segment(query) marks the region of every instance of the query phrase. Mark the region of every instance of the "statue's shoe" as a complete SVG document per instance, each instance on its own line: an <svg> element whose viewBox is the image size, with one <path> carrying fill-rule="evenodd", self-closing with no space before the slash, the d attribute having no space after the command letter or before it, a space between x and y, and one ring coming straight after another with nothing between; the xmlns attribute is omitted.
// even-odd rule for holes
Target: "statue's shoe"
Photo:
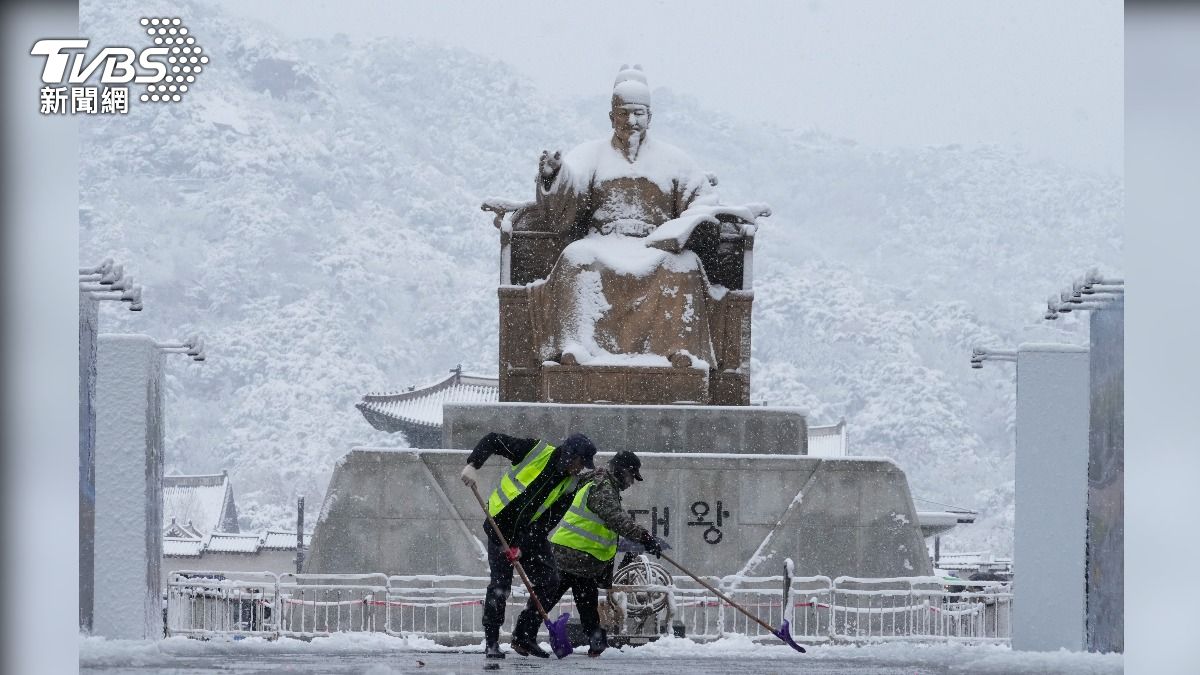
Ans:
<svg viewBox="0 0 1200 675"><path fill-rule="evenodd" d="M669 361L674 368L690 368L693 363L691 356L689 354L682 352L674 352L669 356Z"/></svg>

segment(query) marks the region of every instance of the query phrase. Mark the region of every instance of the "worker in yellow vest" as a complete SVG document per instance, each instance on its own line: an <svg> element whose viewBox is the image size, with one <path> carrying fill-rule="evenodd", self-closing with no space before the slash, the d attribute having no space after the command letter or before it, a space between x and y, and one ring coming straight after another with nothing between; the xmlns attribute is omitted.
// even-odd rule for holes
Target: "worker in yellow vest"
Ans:
<svg viewBox="0 0 1200 675"><path fill-rule="evenodd" d="M553 445L543 440L512 437L491 432L475 445L461 474L462 482L475 487L479 482L478 469L494 454L512 462L512 467L503 472L499 484L488 496L488 511L510 545L518 550L521 562L540 599L552 592L558 584L557 566L547 536L570 506L580 484L579 473L594 467L595 445L584 434L573 434L560 444ZM506 601L510 592L514 568L495 533L485 520L490 578L485 598L482 622L485 635L485 658L505 658L498 644L500 628L504 622ZM515 635L510 647L519 654L549 657L533 640L521 641Z"/></svg>
<svg viewBox="0 0 1200 675"><path fill-rule="evenodd" d="M622 507L620 492L643 480L640 471L641 461L632 451L620 451L609 461L607 470L601 469L581 476L581 486L550 540L559 571L558 585L540 597L546 608L556 604L568 590L572 592L583 629L589 636L588 656L597 657L608 647L606 631L599 626L598 607L598 589L612 587L613 567L619 535L640 543L646 550L657 555L661 554L661 542L631 517ZM518 618L514 631L514 643L519 640L524 643L535 642L540 619L535 609L526 608Z"/></svg>

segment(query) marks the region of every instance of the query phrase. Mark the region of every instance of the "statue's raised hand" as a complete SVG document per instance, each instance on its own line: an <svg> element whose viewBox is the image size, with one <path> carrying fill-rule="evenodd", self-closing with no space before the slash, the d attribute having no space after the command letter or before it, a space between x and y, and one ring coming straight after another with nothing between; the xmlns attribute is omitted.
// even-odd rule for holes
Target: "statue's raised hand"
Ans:
<svg viewBox="0 0 1200 675"><path fill-rule="evenodd" d="M557 176L562 165L561 152L557 151L551 155L548 151L544 150L540 156L539 165L539 176L544 183L548 185Z"/></svg>

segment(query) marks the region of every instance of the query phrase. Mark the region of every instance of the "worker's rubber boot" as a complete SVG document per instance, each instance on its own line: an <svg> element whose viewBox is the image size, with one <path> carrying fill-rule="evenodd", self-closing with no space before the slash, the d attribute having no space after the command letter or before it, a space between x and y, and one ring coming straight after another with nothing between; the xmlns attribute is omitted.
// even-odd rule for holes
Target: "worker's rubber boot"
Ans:
<svg viewBox="0 0 1200 675"><path fill-rule="evenodd" d="M485 659L504 659L505 655L500 648L498 642L488 642L485 647Z"/></svg>
<svg viewBox="0 0 1200 675"><path fill-rule="evenodd" d="M588 657L599 657L608 646L606 630L597 628L591 633L588 652Z"/></svg>
<svg viewBox="0 0 1200 675"><path fill-rule="evenodd" d="M536 643L536 639L528 641L522 640L515 637L510 644L513 651L523 656L534 656L540 658L549 658L549 653L544 650Z"/></svg>

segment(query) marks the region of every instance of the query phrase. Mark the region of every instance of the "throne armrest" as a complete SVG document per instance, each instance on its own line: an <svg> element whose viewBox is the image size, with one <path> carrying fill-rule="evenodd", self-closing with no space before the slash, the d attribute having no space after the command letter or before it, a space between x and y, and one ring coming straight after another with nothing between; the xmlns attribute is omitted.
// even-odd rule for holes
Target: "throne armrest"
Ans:
<svg viewBox="0 0 1200 675"><path fill-rule="evenodd" d="M706 204L693 207L677 218L663 224L646 238L646 246L677 252L687 247L698 255L711 283L733 290L749 290L752 286L752 250L757 228L756 218L769 216L771 212L767 205L757 204L738 206L718 204Z"/></svg>
<svg viewBox="0 0 1200 675"><path fill-rule="evenodd" d="M562 250L569 241L569 236L565 233L544 229L541 211L533 200L524 202L490 197L482 203L481 210L494 213L493 224L501 233L501 286L522 285L547 277Z"/></svg>
<svg viewBox="0 0 1200 675"><path fill-rule="evenodd" d="M751 203L738 208L726 209L716 215L720 225L720 248L728 250L741 249L740 290L751 290L753 282L753 254L754 242L758 227L757 218L768 217L773 213L768 205L759 203Z"/></svg>
<svg viewBox="0 0 1200 675"><path fill-rule="evenodd" d="M480 207L482 211L494 213L493 224L497 229L503 229L502 225L506 215L512 213L513 215L509 222L518 220L524 211L535 205L535 202L529 201L518 201L499 198L489 198L484 200Z"/></svg>

